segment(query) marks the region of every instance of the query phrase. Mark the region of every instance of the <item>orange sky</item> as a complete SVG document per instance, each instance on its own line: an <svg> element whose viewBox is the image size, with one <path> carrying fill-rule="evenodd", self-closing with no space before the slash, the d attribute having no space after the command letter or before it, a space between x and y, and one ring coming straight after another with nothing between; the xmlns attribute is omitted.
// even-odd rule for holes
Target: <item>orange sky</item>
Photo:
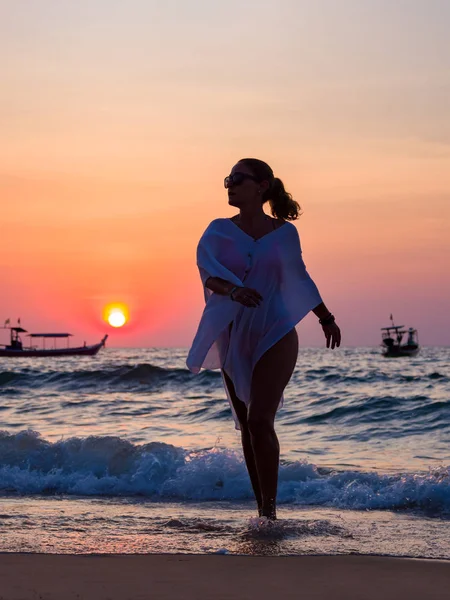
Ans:
<svg viewBox="0 0 450 600"><path fill-rule="evenodd" d="M109 331L111 346L190 345L204 303L195 264L195 246L205 226L215 217L232 215L221 183L238 157L253 155L269 162L305 210L298 223L307 266L330 308L338 318L348 345L375 345L391 311L400 322L418 327L423 344L450 344L450 279L447 272L450 255L450 43L443 23L450 14L447 3L410 1L406 17L403 2L304 2L265 0L243 6L235 0L222 4L194 0L188 5L139 1L61 3L52 0L40 6L20 3L3 9L0 31L0 52L9 58L3 69L0 109L0 183L2 222L0 239L1 319L21 317L25 329L70 331L89 342ZM130 307L130 324L114 331L102 321L102 306L119 300ZM318 345L322 340L313 316L300 327L302 345Z"/></svg>

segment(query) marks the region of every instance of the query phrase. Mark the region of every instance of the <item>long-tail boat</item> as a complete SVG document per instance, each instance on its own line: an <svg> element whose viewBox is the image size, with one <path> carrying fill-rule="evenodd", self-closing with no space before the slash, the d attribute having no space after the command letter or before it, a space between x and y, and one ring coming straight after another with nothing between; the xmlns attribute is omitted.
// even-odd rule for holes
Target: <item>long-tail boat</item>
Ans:
<svg viewBox="0 0 450 600"><path fill-rule="evenodd" d="M85 345L78 347L69 347L69 341L70 333L29 333L30 342L30 346L24 346L21 339L21 334L28 332L20 326L13 327L4 325L3 329L10 329L10 344L6 344L0 345L0 357L18 357L22 358L37 357L74 356L95 356L105 345L108 335L105 335L99 343L91 345ZM56 339L63 338L67 339L67 347L56 347ZM38 339L42 339L42 348L32 344L32 341ZM53 340L53 347L44 347L47 340Z"/></svg>

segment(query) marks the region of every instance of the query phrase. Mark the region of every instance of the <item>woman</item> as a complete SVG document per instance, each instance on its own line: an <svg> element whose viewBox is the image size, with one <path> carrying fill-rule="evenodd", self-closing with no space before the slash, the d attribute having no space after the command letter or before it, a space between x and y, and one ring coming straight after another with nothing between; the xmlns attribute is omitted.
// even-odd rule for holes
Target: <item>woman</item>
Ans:
<svg viewBox="0 0 450 600"><path fill-rule="evenodd" d="M259 516L276 519L276 500L279 460L279 444L274 428L275 414L283 399L283 392L294 370L298 352L298 341L295 325L312 310L318 318L326 338L326 346L333 348L340 346L341 334L333 316L323 303L317 288L305 269L297 230L289 221L299 218L300 207L285 190L282 181L274 176L272 169L264 162L257 159L240 159L224 182L230 205L239 209L239 213L230 219L224 218L213 220L201 238L197 251L197 262L204 287L206 305L187 360L188 368L197 374L201 368L221 368L225 387L237 428L241 430L242 445L246 464L257 503ZM264 213L263 204L269 201L273 218Z"/></svg>

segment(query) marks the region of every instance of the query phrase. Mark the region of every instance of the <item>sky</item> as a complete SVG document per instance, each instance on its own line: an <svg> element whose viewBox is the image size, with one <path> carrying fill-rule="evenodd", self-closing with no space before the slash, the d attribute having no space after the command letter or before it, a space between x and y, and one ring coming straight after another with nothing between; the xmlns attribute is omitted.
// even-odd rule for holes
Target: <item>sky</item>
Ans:
<svg viewBox="0 0 450 600"><path fill-rule="evenodd" d="M266 160L304 209L297 225L307 267L343 332L343 346L376 346L392 312L397 323L418 327L421 344L450 346L450 36L450 4L443 0L263 0L236 1L58 0L0 2L0 132L0 198L2 214L0 229L0 323L8 317L30 331L72 331L78 340L93 343L109 332L109 346L190 346L203 308L203 296L195 260L197 240L212 219L236 214L228 205L222 179L240 157L253 156ZM113 329L102 319L105 304L122 301L129 309L129 322L120 329ZM313 314L298 326L301 346L320 346L323 334Z"/></svg>

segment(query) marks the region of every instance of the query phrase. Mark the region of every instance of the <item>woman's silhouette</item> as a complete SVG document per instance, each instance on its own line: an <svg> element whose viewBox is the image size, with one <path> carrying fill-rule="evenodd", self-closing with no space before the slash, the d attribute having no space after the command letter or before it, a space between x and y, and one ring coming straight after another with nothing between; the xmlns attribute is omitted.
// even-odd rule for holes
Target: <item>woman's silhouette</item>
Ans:
<svg viewBox="0 0 450 600"><path fill-rule="evenodd" d="M198 245L197 262L204 287L206 306L187 360L188 367L195 373L202 368L221 368L226 391L231 404L236 426L240 430L245 460L256 499L260 516L276 520L276 501L279 459L279 444L274 428L275 414L283 399L283 392L291 377L297 360L298 340L295 326L311 309L318 318L325 335L327 349L340 346L341 334L333 316L323 303L317 288L307 272L303 262L297 229L289 221L297 219L301 208L285 190L282 181L274 176L272 169L263 161L248 158L239 160L224 181L230 204L240 210L233 218L216 219L207 228ZM264 213L263 206L268 200L274 219Z"/></svg>

